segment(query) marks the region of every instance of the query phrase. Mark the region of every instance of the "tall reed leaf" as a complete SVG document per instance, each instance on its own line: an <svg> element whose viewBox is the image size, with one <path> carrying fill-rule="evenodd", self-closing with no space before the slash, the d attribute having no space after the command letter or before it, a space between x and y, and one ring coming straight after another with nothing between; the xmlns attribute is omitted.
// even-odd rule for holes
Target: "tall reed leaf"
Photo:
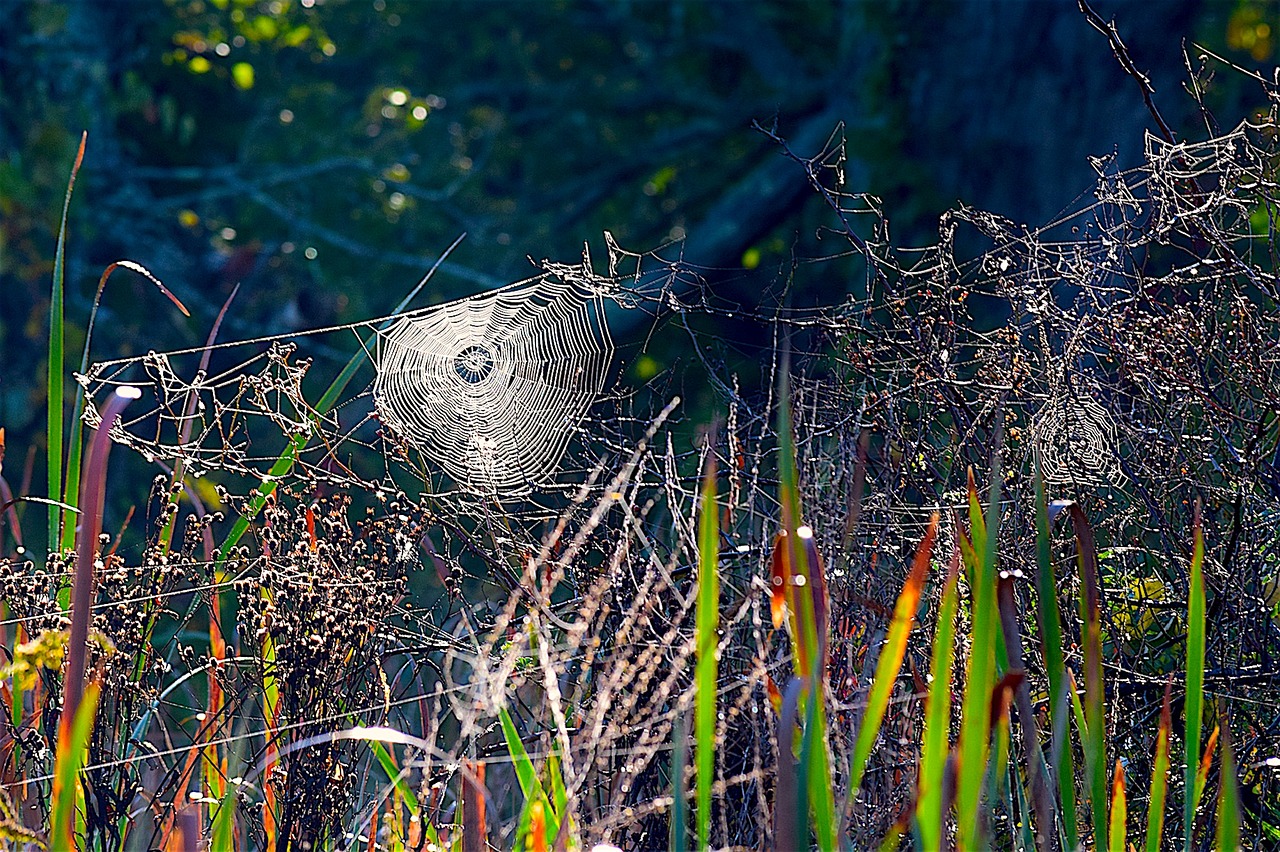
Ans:
<svg viewBox="0 0 1280 852"><path fill-rule="evenodd" d="M77 175L83 161L87 139L87 132L82 135L68 181L56 245L51 289L47 376L47 467L48 499L61 500L63 493L63 372L65 367L64 302L65 247L68 214ZM53 555L59 548L60 508L51 504L48 517L48 554Z"/></svg>
<svg viewBox="0 0 1280 852"><path fill-rule="evenodd" d="M962 699L959 771L957 781L956 802L960 847L967 850L980 848L983 821L981 804L987 771L991 714L991 699L995 669L995 646L1000 640L997 618L995 568L995 544L998 536L999 482L998 460L993 466L985 523L978 524L977 497L976 487L970 474L969 495L974 562L970 567L972 603L972 641L966 669L966 683Z"/></svg>
<svg viewBox="0 0 1280 852"><path fill-rule="evenodd" d="M698 534L699 558L697 605L696 719L697 767L697 849L702 850L709 848L717 718L716 714L719 585L719 520L716 483L716 467L714 449L709 446L703 480L701 515Z"/></svg>
<svg viewBox="0 0 1280 852"><path fill-rule="evenodd" d="M554 812L550 805L550 801L538 777L536 769L526 750L508 710L504 707L499 709L499 716L508 751L515 769L518 781L526 803L521 819L521 825L528 825L531 818L530 805L535 802L541 803L544 809L544 843L552 843L559 832L559 815ZM517 837L517 848L521 848L521 844L532 843L526 836Z"/></svg>
<svg viewBox="0 0 1280 852"><path fill-rule="evenodd" d="M90 736L96 716L100 686L95 680L85 688L72 722L64 727L57 743L51 806L50 835L50 850L70 850L80 848L74 841L77 801L81 797L78 777L85 761Z"/></svg>
<svg viewBox="0 0 1280 852"><path fill-rule="evenodd" d="M1081 507L1071 502L1069 509L1077 539L1077 559L1081 582L1080 611L1084 634L1084 666L1085 692L1083 707L1086 729L1082 733L1086 776L1089 787L1091 812L1096 848L1105 848L1107 840L1107 805L1105 719L1103 675L1100 588L1096 547L1092 529Z"/></svg>
<svg viewBox="0 0 1280 852"><path fill-rule="evenodd" d="M1062 624L1052 560L1049 507L1040 465L1037 458L1035 477L1036 505L1037 599L1036 609L1049 684L1049 705L1052 731L1050 763L1057 780L1066 848L1073 849L1079 847L1074 780L1074 762L1070 743L1067 700L1065 694L1065 665L1063 651Z"/></svg>
<svg viewBox="0 0 1280 852"><path fill-rule="evenodd" d="M856 796L871 752L883 720L891 694L903 662L925 582L928 576L939 516L934 512L925 535L917 549L912 567L896 603L885 644L881 649L871 690L858 732L850 768L849 795L851 799Z"/></svg>
<svg viewBox="0 0 1280 852"><path fill-rule="evenodd" d="M827 598L824 571L811 528L802 524L789 373L791 352L784 350L779 376L779 480L783 527L775 549L773 582L779 587L779 559L790 620L795 670L805 688L800 697L805 723L803 737L808 746L802 750L801 775L805 778L804 815L812 807L816 837L821 852L832 852L836 847L837 826L828 741L825 696L827 637Z"/></svg>
<svg viewBox="0 0 1280 852"><path fill-rule="evenodd" d="M1203 711L1203 693L1205 662L1205 595L1203 575L1204 545L1200 503L1197 499L1194 510L1193 549L1189 575L1185 699L1184 712L1185 722L1184 741L1186 750L1184 808L1184 849L1191 852L1195 815L1199 798L1196 782L1196 769L1200 754L1200 740Z"/></svg>

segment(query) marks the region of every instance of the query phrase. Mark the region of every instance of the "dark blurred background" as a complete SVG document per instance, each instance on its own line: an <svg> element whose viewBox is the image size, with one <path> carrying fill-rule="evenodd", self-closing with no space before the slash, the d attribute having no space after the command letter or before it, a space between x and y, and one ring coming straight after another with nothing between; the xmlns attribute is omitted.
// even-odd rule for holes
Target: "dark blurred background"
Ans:
<svg viewBox="0 0 1280 852"><path fill-rule="evenodd" d="M766 270L796 252L822 253L814 234L828 213L796 167L751 122L773 123L799 155L815 155L843 121L849 186L882 198L896 244L923 245L936 235L938 214L961 201L1031 225L1048 222L1093 187L1087 156L1118 153L1120 166L1139 162L1151 117L1103 38L1069 0L820 2L398 2L394 0L0 0L0 415L12 455L43 441L43 377L52 258L67 174L82 130L89 131L87 153L71 212L67 269L69 358L77 359L93 289L104 265L124 257L146 265L193 310L186 320L142 279L120 272L108 288L94 343L95 360L201 342L231 288L242 285L221 337L234 340L387 314L458 234L468 234L418 304L480 291L533 273L528 257L574 262L588 241L603 255L602 230L636 251L680 240L687 259L710 268ZM1248 68L1268 69L1276 63L1280 4L1255 0L1095 1L1101 16L1115 19L1138 67L1150 73L1161 112L1179 134L1202 138L1208 131L1181 85L1202 46ZM1231 125L1262 104L1240 75L1220 74L1206 100ZM802 282L799 298L837 302L847 286L835 266ZM735 298L750 302L756 279L725 273Z"/></svg>

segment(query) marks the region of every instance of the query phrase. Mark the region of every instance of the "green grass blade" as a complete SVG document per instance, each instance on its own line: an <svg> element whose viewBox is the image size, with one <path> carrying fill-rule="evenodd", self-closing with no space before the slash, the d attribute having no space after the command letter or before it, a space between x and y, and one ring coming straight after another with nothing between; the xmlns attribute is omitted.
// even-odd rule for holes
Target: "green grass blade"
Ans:
<svg viewBox="0 0 1280 852"><path fill-rule="evenodd" d="M508 710L502 707L499 711L500 721L506 743L526 805L535 801L542 803L545 815L545 834L547 845L552 844L559 831L559 822L560 814L555 813L550 806L550 801L538 777L536 769L525 748Z"/></svg>
<svg viewBox="0 0 1280 852"><path fill-rule="evenodd" d="M709 848L717 719L716 706L718 679L717 657L719 617L719 512L717 503L715 451L709 448L703 480L701 515L698 534L699 554L697 605L696 719L695 724L696 749L697 849L702 850Z"/></svg>
<svg viewBox="0 0 1280 852"><path fill-rule="evenodd" d="M1165 689L1152 767L1145 852L1160 852L1163 833L1165 800L1166 802L1169 768L1169 744L1172 726L1171 709L1172 678Z"/></svg>
<svg viewBox="0 0 1280 852"><path fill-rule="evenodd" d="M70 423L70 441L66 464L65 484L63 498L65 504L71 506L79 506L79 484L83 454L83 446L84 428L80 418L83 412L83 390L77 387L76 398ZM64 509L61 525L61 534L60 549L64 551L74 548L76 524Z"/></svg>
<svg viewBox="0 0 1280 852"><path fill-rule="evenodd" d="M817 549L812 542L812 530L802 525L790 383L790 352L786 349L779 368L779 482L784 536L783 541L793 582L787 590L796 673L806 688L802 702L806 709L804 739L807 745L800 775L805 780L798 791L805 807L797 813L806 816L811 806L819 849L823 852L834 852L836 847L837 821L828 742L825 702L826 648L826 586Z"/></svg>
<svg viewBox="0 0 1280 852"><path fill-rule="evenodd" d="M1184 713L1185 721L1184 740L1186 752L1184 819L1184 849L1191 852L1195 815L1199 798L1196 788L1196 773L1200 754L1201 730L1203 715L1203 693L1205 662L1205 595L1203 575L1204 545L1200 503L1196 502L1194 516L1193 539L1193 553L1190 566L1188 598L1186 685Z"/></svg>
<svg viewBox="0 0 1280 852"><path fill-rule="evenodd" d="M1123 765L1118 758L1115 763L1111 799L1111 809L1108 836L1108 852L1126 852L1126 833L1127 811Z"/></svg>
<svg viewBox="0 0 1280 852"><path fill-rule="evenodd" d="M68 181L56 245L51 288L47 375L47 467L48 499L63 500L63 409L65 353L64 303L65 250L68 214L77 175L83 161L87 135L83 133ZM48 519L48 553L52 555L59 549L60 524L63 512L57 507L50 505Z"/></svg>
<svg viewBox="0 0 1280 852"><path fill-rule="evenodd" d="M384 744L377 740L370 740L369 744L375 758L394 787L396 791L410 809L411 813L420 814L419 802L416 795L404 774L397 765L394 758Z"/></svg>
<svg viewBox="0 0 1280 852"><path fill-rule="evenodd" d="M230 786L219 801L212 820L210 840L210 850L234 850L236 847L234 839L235 835L235 819L237 800L237 790Z"/></svg>
<svg viewBox="0 0 1280 852"><path fill-rule="evenodd" d="M804 762L808 783L807 795L813 810L815 832L820 852L834 852L837 847L837 829L836 810L828 745L828 726L823 689L813 688L809 696L809 712L805 735L809 743ZM819 680L816 674L814 680Z"/></svg>
<svg viewBox="0 0 1280 852"><path fill-rule="evenodd" d="M559 830L562 835L568 830L572 830L572 822L568 816L568 804L567 789L564 781L558 744L548 756L548 775L551 788L551 804L555 814L559 815L561 824Z"/></svg>
<svg viewBox="0 0 1280 852"><path fill-rule="evenodd" d="M993 467L986 518L982 525L973 527L975 563L971 567L973 607L973 639L967 663L965 688L962 700L960 744L960 765L957 779L956 804L960 844L964 849L975 849L981 846L982 814L982 795L986 778L990 744L991 698L995 669L995 647L999 639L996 602L995 555L999 505L999 476L997 463ZM976 489L970 477L970 518L978 516Z"/></svg>
<svg viewBox="0 0 1280 852"><path fill-rule="evenodd" d="M938 515L934 513L924 538L917 548L912 567L896 603L885 643L881 650L866 707L859 728L850 768L849 781L850 798L855 797L886 711L891 694L901 668L930 566L933 546L937 531Z"/></svg>
<svg viewBox="0 0 1280 852"><path fill-rule="evenodd" d="M1221 741L1220 783L1215 836L1215 852L1236 852L1242 848L1241 837L1241 814L1236 762L1234 756L1228 720L1220 713L1223 718Z"/></svg>
<svg viewBox="0 0 1280 852"><path fill-rule="evenodd" d="M1036 609L1049 684L1049 702L1052 732L1050 764L1057 779L1065 843L1068 850L1079 847L1074 780L1074 761L1070 744L1070 726L1066 717L1068 705L1064 695L1065 668L1061 614L1058 602L1056 582L1053 570L1047 496L1038 460L1035 475L1036 507L1037 599Z"/></svg>
<svg viewBox="0 0 1280 852"><path fill-rule="evenodd" d="M74 839L77 805L80 796L79 775L84 763L90 736L96 717L100 686L97 682L91 682L85 689L73 721L69 724L61 725L56 751L50 821L50 848L67 850L79 848Z"/></svg>
<svg viewBox="0 0 1280 852"><path fill-rule="evenodd" d="M960 554L957 546L953 551L946 579L934 637L930 672L932 679L929 689L919 775L916 817L922 849L941 849L946 821L942 806L942 788L949 751L951 692L955 652L955 621L958 609L958 579Z"/></svg>

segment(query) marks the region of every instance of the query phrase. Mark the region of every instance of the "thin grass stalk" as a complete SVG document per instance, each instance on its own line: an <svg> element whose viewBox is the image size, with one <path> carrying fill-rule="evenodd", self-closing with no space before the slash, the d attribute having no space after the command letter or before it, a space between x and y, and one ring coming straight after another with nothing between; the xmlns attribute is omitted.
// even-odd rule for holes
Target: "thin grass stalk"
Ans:
<svg viewBox="0 0 1280 852"><path fill-rule="evenodd" d="M935 631L930 669L931 681L928 694L919 774L916 822L922 849L940 849L946 826L946 812L943 806L943 786L949 750L951 694L955 652L955 621L958 608L958 578L960 563L960 552L957 545L952 550Z"/></svg>
<svg viewBox="0 0 1280 852"><path fill-rule="evenodd" d="M88 371L90 349L97 316L106 284L116 269L124 268L143 276L156 286L178 309L185 316L190 317L190 313L183 303L143 266L127 260L110 263L101 274L91 308L78 372L84 376ZM77 385L75 390L66 476L64 502L71 506L77 506L80 467L84 432L81 423L85 401L84 388ZM74 546L74 525L63 522L61 537L61 549L66 550ZM190 420L184 421L184 431L180 442L184 444L190 432ZM183 460L179 459L176 464L181 465Z"/></svg>
<svg viewBox="0 0 1280 852"><path fill-rule="evenodd" d="M697 636L695 737L696 742L697 848L703 850L709 849L717 719L716 706L718 678L718 664L717 660L719 613L719 510L717 502L715 450L709 446L703 478L701 514L698 536L699 558L696 624Z"/></svg>
<svg viewBox="0 0 1280 852"><path fill-rule="evenodd" d="M1169 765L1169 747L1172 724L1171 713L1172 678L1169 679L1164 694L1152 768L1146 838L1145 852L1160 852L1164 825L1164 811L1167 792Z"/></svg>
<svg viewBox="0 0 1280 852"><path fill-rule="evenodd" d="M1202 798L1212 764L1213 755L1221 733L1220 725L1215 725L1205 743L1204 752L1198 765L1193 788L1193 796L1198 806Z"/></svg>
<svg viewBox="0 0 1280 852"><path fill-rule="evenodd" d="M687 724L683 713L677 713L672 728L672 740L671 767L673 800L669 830L669 852L684 852L689 849L688 838L688 804L685 774L688 758ZM781 781L778 790L781 791Z"/></svg>
<svg viewBox="0 0 1280 852"><path fill-rule="evenodd" d="M1196 782L1196 770L1200 752L1200 741L1203 711L1203 694L1205 663L1205 594L1203 574L1204 542L1201 515L1201 505L1198 499L1194 509L1193 532L1193 551L1189 573L1186 670L1184 717L1185 721L1184 738L1186 760L1184 779L1184 850L1190 852L1193 840L1195 815L1199 800Z"/></svg>
<svg viewBox="0 0 1280 852"><path fill-rule="evenodd" d="M1115 763L1111 796L1110 819L1108 835L1108 852L1125 852L1127 812L1124 769L1122 763L1118 758Z"/></svg>
<svg viewBox="0 0 1280 852"><path fill-rule="evenodd" d="M174 487L170 493L170 508L159 536L159 542L163 552L167 554L171 546L172 536L177 518L176 508L181 493L177 488L183 484L185 477L185 459L180 456L174 461L172 480ZM239 287L238 282L223 304L212 325L205 344L197 370L197 375L204 376L207 372L212 353L212 348L228 309L238 293ZM194 421L194 416L198 402L198 392L192 391L185 406L183 421L179 431L179 444L183 445L189 440ZM215 576L215 581L221 582L221 578Z"/></svg>
<svg viewBox="0 0 1280 852"><path fill-rule="evenodd" d="M1021 745L1026 766L1026 776L1030 790L1030 822L1034 823L1036 848L1041 852L1050 852L1054 830L1052 796L1045 773L1039 733L1031 700L1029 682L1022 676L1014 695L1017 708ZM1003 638L1009 655L1011 673L1025 673L1026 669L1013 576L1001 571L997 584L997 601Z"/></svg>
<svg viewBox="0 0 1280 852"><path fill-rule="evenodd" d="M925 536L917 548L911 569L896 603L885 643L880 652L872 685L859 727L849 772L849 796L852 801L856 796L903 662L925 583L928 577L939 517L936 511L931 517Z"/></svg>
<svg viewBox="0 0 1280 852"><path fill-rule="evenodd" d="M1065 844L1069 850L1079 846L1074 781L1074 761L1070 745L1069 726L1067 718L1068 704L1064 692L1065 671L1061 615L1057 597L1056 579L1053 572L1048 505L1042 473L1037 459L1035 475L1036 507L1037 601L1036 610L1049 685L1049 702L1052 730L1050 764L1057 781Z"/></svg>

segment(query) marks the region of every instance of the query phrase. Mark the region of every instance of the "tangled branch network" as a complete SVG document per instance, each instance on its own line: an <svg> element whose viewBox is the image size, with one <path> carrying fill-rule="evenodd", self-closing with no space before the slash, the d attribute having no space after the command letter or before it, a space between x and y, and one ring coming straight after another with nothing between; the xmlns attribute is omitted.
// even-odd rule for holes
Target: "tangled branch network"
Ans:
<svg viewBox="0 0 1280 852"><path fill-rule="evenodd" d="M548 476L562 456L572 432L602 389L613 351L600 295L573 281L539 279L529 285L452 303L423 314L402 318L380 333L374 399L380 417L397 435L442 467L461 486L480 493L521 493Z"/></svg>

